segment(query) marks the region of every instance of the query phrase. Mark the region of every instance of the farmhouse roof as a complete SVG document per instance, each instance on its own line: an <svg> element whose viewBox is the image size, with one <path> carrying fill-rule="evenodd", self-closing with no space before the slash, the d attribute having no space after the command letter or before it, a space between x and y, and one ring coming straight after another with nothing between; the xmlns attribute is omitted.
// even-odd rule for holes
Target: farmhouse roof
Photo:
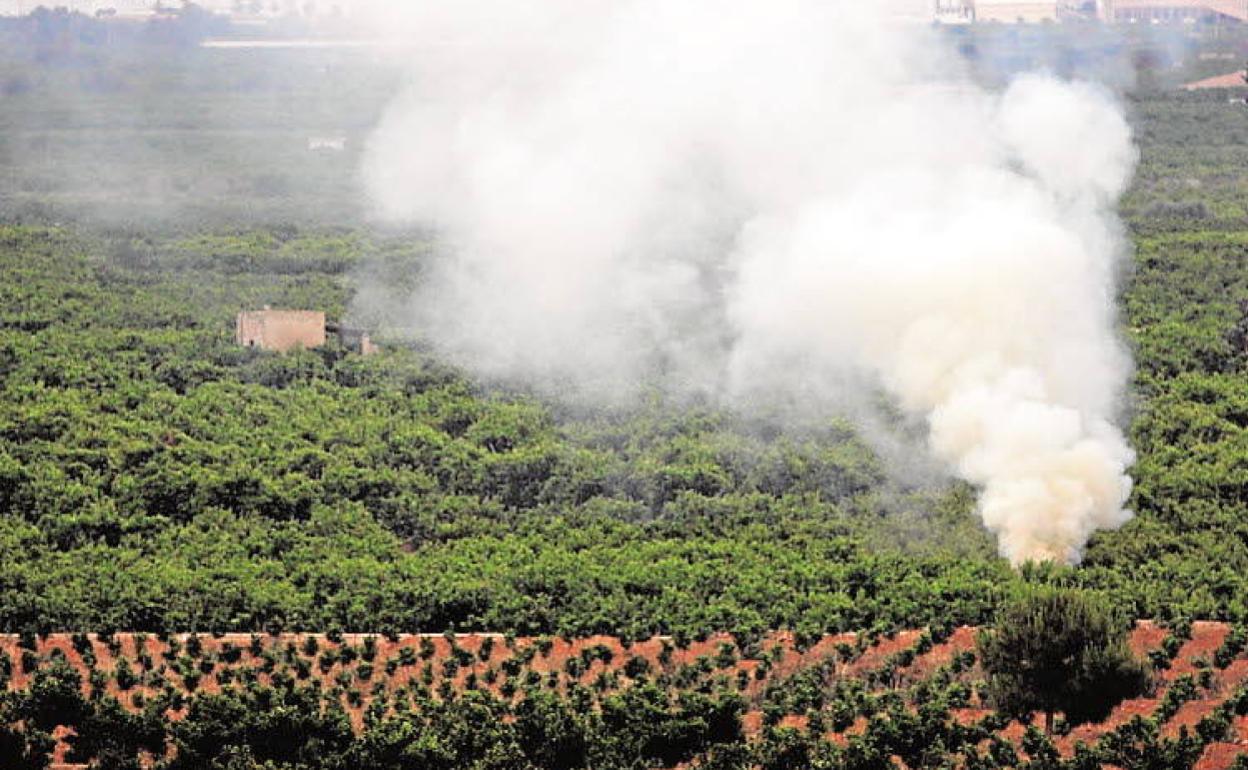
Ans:
<svg viewBox="0 0 1248 770"><path fill-rule="evenodd" d="M1208 78L1185 84L1183 88L1188 91L1210 89L1241 88L1248 87L1245 70L1239 70L1234 72Z"/></svg>

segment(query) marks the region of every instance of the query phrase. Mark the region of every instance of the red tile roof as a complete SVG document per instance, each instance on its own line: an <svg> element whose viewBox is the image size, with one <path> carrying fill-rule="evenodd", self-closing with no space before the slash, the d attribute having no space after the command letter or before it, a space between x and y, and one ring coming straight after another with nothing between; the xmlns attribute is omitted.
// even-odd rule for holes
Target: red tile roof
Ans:
<svg viewBox="0 0 1248 770"><path fill-rule="evenodd" d="M1248 88L1248 82L1245 78L1246 74L1244 70L1234 72L1208 78L1186 84L1182 87L1187 91L1210 89L1241 88Z"/></svg>

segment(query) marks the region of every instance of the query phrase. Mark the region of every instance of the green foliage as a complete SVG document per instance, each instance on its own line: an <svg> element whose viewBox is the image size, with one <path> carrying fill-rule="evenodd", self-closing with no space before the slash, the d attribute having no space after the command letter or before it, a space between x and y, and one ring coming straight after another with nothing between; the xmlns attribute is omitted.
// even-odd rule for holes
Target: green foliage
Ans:
<svg viewBox="0 0 1248 770"><path fill-rule="evenodd" d="M0 695L0 757L4 757L5 767L15 770L43 770L50 764L50 755L55 743L49 730L40 728L29 719L31 703L26 697L8 691Z"/></svg>
<svg viewBox="0 0 1248 770"><path fill-rule="evenodd" d="M1127 625L1102 601L1084 592L1048 589L1032 591L1003 607L991 630L982 631L978 643L979 656L988 679L988 697L998 710L1021 716L1037 710L1045 712L1051 733L1053 715L1060 711L1071 724L1101 720L1123 699L1141 694L1148 685L1149 675L1143 664L1134 658L1126 644Z"/></svg>
<svg viewBox="0 0 1248 770"><path fill-rule="evenodd" d="M261 304L344 307L348 288L317 274L276 272L260 260L241 273L227 264L184 262L185 242L149 241L150 259L140 269L117 263L96 238L12 226L0 231L0 264L18 280L4 283L0 330L5 395L0 409L1 539L13 580L0 587L0 628L304 628L491 629L563 633L687 631L802 625L810 629L982 620L992 608L986 589L1009 575L1002 565L953 552L897 549L893 519L868 516L882 482L877 463L852 433L837 425L821 435L772 441L744 421L658 405L616 418L557 419L550 407L524 398L477 395L466 382L422 353L396 348L366 360L334 348L281 356L238 350L230 339L230 320L238 309ZM964 490L949 498L933 491L899 496L907 507L947 506L940 526L984 557L988 541L971 520ZM211 237L195 248L241 251L278 248L275 236ZM713 487L675 479L718 478ZM314 240L285 233L302 247Z"/></svg>
<svg viewBox="0 0 1248 770"><path fill-rule="evenodd" d="M1001 562L974 516L974 490L964 485L898 483L863 439L840 421L782 433L768 420L653 397L632 409L592 414L475 382L374 318L392 342L380 356L361 359L337 345L283 356L238 349L230 336L235 312L264 305L322 308L337 320L379 286L409 287L421 280L431 246L427 234L379 231L360 221L353 180L358 141L389 96L385 78L360 77L362 62L306 51L295 67L279 53L256 52L253 66L221 66L220 53L189 47L153 66L136 66L93 42L83 44L94 58L41 63L26 30L0 48L0 167L4 172L0 264L0 629L11 631L140 629L173 631L306 629L439 631L449 628L578 635L610 631L634 638L728 630L747 638L765 628L790 627L807 642L823 631L929 626L935 633L991 619L1000 597L1029 584L1064 583L1101 592L1133 617L1248 619L1248 326L1248 238L1244 233L1248 154L1241 112L1214 96L1145 92L1131 98L1142 162L1123 207L1135 252L1120 301L1124 332L1137 358L1130 440L1139 453L1131 524L1093 538L1081 569L1016 574ZM308 157L307 131L330 126L352 133L343 156ZM47 17L47 28L90 37L98 24ZM1232 51L1243 37L1224 29L1210 45ZM323 106L349 105L346 129ZM243 139L227 129L241 122L256 128ZM208 212L205 196L227 202Z"/></svg>
<svg viewBox="0 0 1248 770"><path fill-rule="evenodd" d="M1218 669L1225 669L1248 645L1248 628L1238 624L1231 628L1223 642L1215 653L1214 664Z"/></svg>

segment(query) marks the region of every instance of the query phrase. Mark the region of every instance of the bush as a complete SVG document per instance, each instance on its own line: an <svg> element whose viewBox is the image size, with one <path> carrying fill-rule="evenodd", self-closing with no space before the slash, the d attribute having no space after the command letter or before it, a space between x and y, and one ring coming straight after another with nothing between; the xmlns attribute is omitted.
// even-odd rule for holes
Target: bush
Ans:
<svg viewBox="0 0 1248 770"><path fill-rule="evenodd" d="M128 691L137 684L138 680L128 660L123 657L118 662L115 672L115 678L118 688L123 691Z"/></svg>

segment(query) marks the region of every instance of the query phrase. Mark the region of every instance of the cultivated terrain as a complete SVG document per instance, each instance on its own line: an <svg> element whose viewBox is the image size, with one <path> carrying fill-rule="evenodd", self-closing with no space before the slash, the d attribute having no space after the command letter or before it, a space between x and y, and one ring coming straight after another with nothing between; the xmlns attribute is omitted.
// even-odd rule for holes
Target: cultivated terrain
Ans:
<svg viewBox="0 0 1248 770"><path fill-rule="evenodd" d="M355 188L359 154L399 75L383 61L353 51L215 51L158 39L122 48L6 28L0 61L0 625L0 670L10 694L0 700L0 768L43 768L51 759L119 768L165 760L170 768L661 767L1038 767L1231 767L1247 739L1248 559L1248 114L1223 91L1182 93L1173 86L1243 60L1243 36L1183 33L1189 56L1134 56L1139 78L1124 100L1141 152L1140 169L1120 208L1133 252L1119 299L1122 331L1137 361L1124 421L1137 454L1132 522L1092 538L1080 567L1009 567L975 516L975 489L935 473L904 473L847 420L797 427L655 391L628 407L604 411L545 399L513 384L479 381L441 359L378 297L420 281L431 252L431 234L376 226ZM1121 705L1105 723L1057 730L1051 740L985 708L972 628L989 625L1003 602L1035 584L1094 590L1138 624L1131 644L1153 664L1151 692ZM236 346L235 313L265 306L315 309L373 331L383 352L365 358L337 344L281 355ZM309 138L342 135L344 150L309 149Z"/></svg>

